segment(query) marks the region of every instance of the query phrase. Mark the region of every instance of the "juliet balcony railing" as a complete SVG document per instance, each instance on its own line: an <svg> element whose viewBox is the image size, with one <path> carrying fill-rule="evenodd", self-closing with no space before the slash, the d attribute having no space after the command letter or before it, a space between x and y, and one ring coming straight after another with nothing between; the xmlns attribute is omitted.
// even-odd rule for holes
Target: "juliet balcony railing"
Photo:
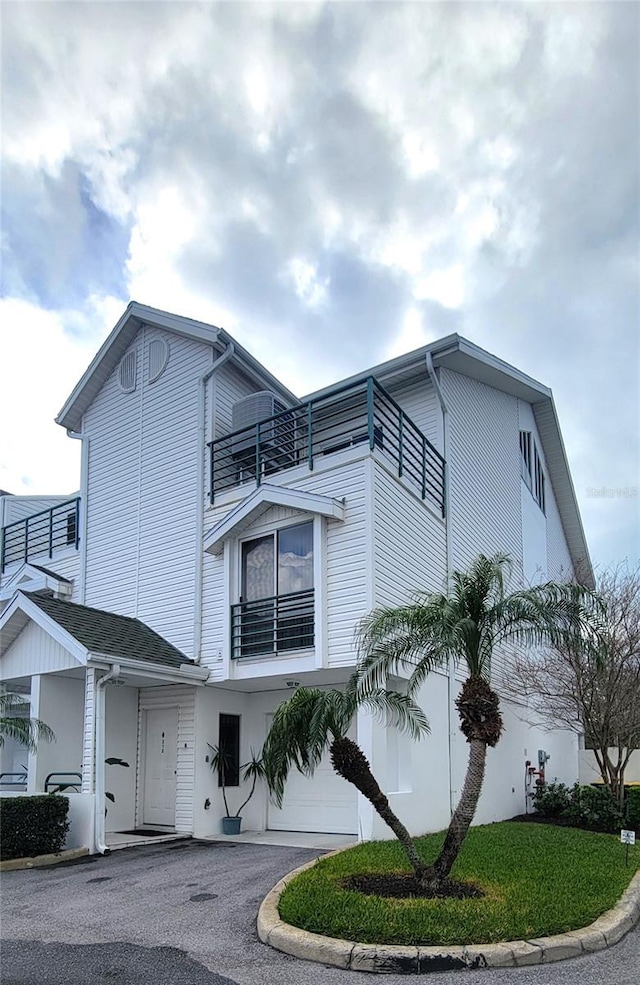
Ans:
<svg viewBox="0 0 640 985"><path fill-rule="evenodd" d="M314 647L314 589L285 594L256 601L238 603L231 607L231 659L261 656Z"/></svg>
<svg viewBox="0 0 640 985"><path fill-rule="evenodd" d="M390 394L372 376L364 380L341 388L326 396L302 403L209 443L210 461L210 502L222 491L247 481L255 481L258 485L270 476L305 463L311 471L320 459L351 447L366 444L372 452L376 449L394 465L398 475L413 485L423 499L428 500L444 515L444 459Z"/></svg>
<svg viewBox="0 0 640 985"><path fill-rule="evenodd" d="M51 559L56 551L64 547L79 547L79 498L75 498L7 525L3 528L2 535L1 567L3 572L11 563L46 557Z"/></svg>

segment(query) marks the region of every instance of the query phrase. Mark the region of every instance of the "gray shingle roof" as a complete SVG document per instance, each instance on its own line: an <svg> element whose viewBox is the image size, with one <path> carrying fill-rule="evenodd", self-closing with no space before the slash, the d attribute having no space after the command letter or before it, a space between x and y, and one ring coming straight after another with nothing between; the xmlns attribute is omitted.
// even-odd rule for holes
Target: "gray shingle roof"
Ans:
<svg viewBox="0 0 640 985"><path fill-rule="evenodd" d="M118 658L163 665L177 669L182 664L194 663L160 635L137 619L65 601L42 596L34 593L24 592L26 596L88 650Z"/></svg>

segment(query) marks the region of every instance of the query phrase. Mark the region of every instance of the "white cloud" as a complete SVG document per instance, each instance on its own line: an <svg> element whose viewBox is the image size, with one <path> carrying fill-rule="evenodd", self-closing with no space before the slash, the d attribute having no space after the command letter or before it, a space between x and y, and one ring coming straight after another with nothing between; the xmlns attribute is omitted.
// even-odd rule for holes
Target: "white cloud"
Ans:
<svg viewBox="0 0 640 985"><path fill-rule="evenodd" d="M15 204L2 244L12 265L10 316L35 342L30 353L12 336L6 344L11 406L27 391L43 426L31 426L29 446L10 441L11 487L43 461L51 474L67 452L50 459L46 426L130 295L137 300L224 325L300 393L424 341L457 330L555 388L569 452L576 462L578 492L596 482L593 447L606 449L608 473L617 477L634 467L637 292L633 264L637 250L638 151L637 14L632 4L513 4L58 4L6 4L3 15L5 202ZM597 550L619 550L632 526L628 503L618 504L619 530L613 533L600 508L584 502ZM96 253L118 247L97 280L82 280L86 237ZM28 383L42 352L44 367L36 389ZM61 381L56 406L48 394L48 377ZM121 224L121 237L103 238L107 223ZM592 394L605 394L607 411L598 410Z"/></svg>

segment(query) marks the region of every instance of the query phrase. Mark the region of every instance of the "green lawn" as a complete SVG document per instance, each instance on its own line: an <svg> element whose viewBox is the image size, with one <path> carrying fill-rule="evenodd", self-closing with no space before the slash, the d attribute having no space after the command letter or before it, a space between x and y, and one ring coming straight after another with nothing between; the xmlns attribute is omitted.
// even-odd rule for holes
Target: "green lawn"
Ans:
<svg viewBox="0 0 640 985"><path fill-rule="evenodd" d="M366 843L327 859L301 874L285 889L279 904L281 919L295 926L324 935L369 943L442 944L488 943L560 933L587 925L616 903L637 869L640 859L639 845L629 850L629 866L625 868L624 849L617 836L541 824L503 822L471 829L451 878L474 883L486 893L482 899L401 900L367 896L340 888L340 881L353 874L408 871L404 856L397 842ZM419 850L426 860L434 859L443 837L442 833L418 839Z"/></svg>

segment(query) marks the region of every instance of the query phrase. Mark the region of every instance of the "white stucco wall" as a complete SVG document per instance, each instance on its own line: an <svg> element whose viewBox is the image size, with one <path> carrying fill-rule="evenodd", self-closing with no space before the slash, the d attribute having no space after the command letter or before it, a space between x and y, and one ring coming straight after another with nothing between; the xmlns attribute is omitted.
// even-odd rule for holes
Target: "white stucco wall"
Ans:
<svg viewBox="0 0 640 985"><path fill-rule="evenodd" d="M105 789L114 794L115 802L106 801L107 814L105 826L107 831L130 830L135 824L136 770L138 732L138 688L106 686L106 758L116 757L130 764L128 768L115 765L105 766Z"/></svg>
<svg viewBox="0 0 640 985"><path fill-rule="evenodd" d="M43 791L46 776L53 771L76 771L82 774L82 753L84 710L84 680L80 678L72 678L57 674L48 674L40 676L40 694L38 708L33 713L51 727L55 735L55 742L40 742L35 759L37 763L35 778L36 790Z"/></svg>

